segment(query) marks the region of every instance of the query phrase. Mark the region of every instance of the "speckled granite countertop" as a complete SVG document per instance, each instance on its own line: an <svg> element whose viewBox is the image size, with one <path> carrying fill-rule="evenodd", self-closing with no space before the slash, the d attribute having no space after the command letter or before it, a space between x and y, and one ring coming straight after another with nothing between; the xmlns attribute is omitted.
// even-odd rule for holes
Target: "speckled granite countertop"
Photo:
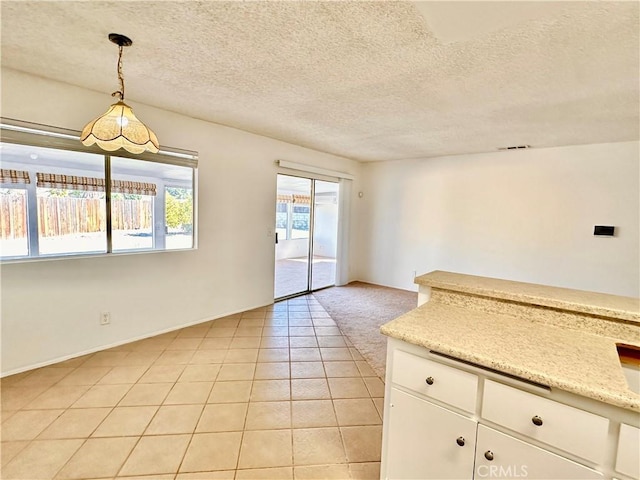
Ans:
<svg viewBox="0 0 640 480"><path fill-rule="evenodd" d="M542 324L511 316L491 314L476 310L429 302L382 326L380 330L385 335L392 337L489 368L610 404L640 412L640 396L629 390L621 368L614 339Z"/></svg>
<svg viewBox="0 0 640 480"><path fill-rule="evenodd" d="M464 293L537 305L593 315L598 315L640 323L640 299L636 298L619 296L520 282L440 271L435 271L415 278L415 284Z"/></svg>

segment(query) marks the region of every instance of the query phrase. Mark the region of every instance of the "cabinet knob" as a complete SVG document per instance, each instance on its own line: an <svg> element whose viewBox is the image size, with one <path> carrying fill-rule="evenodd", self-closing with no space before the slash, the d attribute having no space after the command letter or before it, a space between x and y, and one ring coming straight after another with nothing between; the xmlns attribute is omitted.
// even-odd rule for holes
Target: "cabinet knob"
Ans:
<svg viewBox="0 0 640 480"><path fill-rule="evenodd" d="M537 416L532 417L532 423L537 426L539 426L543 425L543 422L542 418L536 415Z"/></svg>
<svg viewBox="0 0 640 480"><path fill-rule="evenodd" d="M489 450L484 453L484 457L489 461L493 461L494 457L494 453Z"/></svg>
<svg viewBox="0 0 640 480"><path fill-rule="evenodd" d="M462 437L458 437L456 441L456 443L460 446L464 446L465 444L465 439Z"/></svg>
<svg viewBox="0 0 640 480"><path fill-rule="evenodd" d="M434 381L433 377L430 376L425 379L427 380L425 380L428 385L433 385Z"/></svg>

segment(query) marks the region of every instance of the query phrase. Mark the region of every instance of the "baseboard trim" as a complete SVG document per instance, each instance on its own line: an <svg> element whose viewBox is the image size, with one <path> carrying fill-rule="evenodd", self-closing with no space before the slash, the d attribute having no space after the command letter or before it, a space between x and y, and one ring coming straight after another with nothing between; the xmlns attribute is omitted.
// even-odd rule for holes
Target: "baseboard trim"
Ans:
<svg viewBox="0 0 640 480"><path fill-rule="evenodd" d="M214 320L228 316L252 310L257 308L261 308L273 304L273 302L226 313L216 316L198 320L160 330L130 338L125 340L101 346L96 347L45 361L14 369L0 373L0 378L2 378L58 363L93 353L109 349L137 341L142 340L167 333Z"/></svg>

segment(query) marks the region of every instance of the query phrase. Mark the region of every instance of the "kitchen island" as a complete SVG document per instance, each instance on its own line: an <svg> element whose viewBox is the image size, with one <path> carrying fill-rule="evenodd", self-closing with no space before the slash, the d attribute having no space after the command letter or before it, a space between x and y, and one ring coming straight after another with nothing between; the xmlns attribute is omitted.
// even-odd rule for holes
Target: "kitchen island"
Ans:
<svg viewBox="0 0 640 480"><path fill-rule="evenodd" d="M640 346L640 300L631 298L437 271L415 279L420 288L418 308L382 326L380 331L389 337L388 347L381 478L481 478L489 476L504 478L638 478L640 442L640 396L630 388L640 374L634 366L622 369L618 348Z"/></svg>

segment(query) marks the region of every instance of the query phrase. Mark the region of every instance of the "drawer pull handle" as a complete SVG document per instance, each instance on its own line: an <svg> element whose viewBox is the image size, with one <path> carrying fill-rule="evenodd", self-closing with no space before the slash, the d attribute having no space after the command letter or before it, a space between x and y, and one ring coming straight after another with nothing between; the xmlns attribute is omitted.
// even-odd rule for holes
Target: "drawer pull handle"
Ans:
<svg viewBox="0 0 640 480"><path fill-rule="evenodd" d="M431 377L427 377L426 380L425 380L428 385L433 385L434 381L433 377L429 376Z"/></svg>
<svg viewBox="0 0 640 480"><path fill-rule="evenodd" d="M537 416L532 417L532 423L537 426L539 426L543 425L543 422L542 418L536 415Z"/></svg>
<svg viewBox="0 0 640 480"><path fill-rule="evenodd" d="M465 439L462 437L458 437L456 441L456 443L460 446L464 446L465 444Z"/></svg>
<svg viewBox="0 0 640 480"><path fill-rule="evenodd" d="M484 457L489 461L493 461L494 457L494 453L489 450L484 453Z"/></svg>

